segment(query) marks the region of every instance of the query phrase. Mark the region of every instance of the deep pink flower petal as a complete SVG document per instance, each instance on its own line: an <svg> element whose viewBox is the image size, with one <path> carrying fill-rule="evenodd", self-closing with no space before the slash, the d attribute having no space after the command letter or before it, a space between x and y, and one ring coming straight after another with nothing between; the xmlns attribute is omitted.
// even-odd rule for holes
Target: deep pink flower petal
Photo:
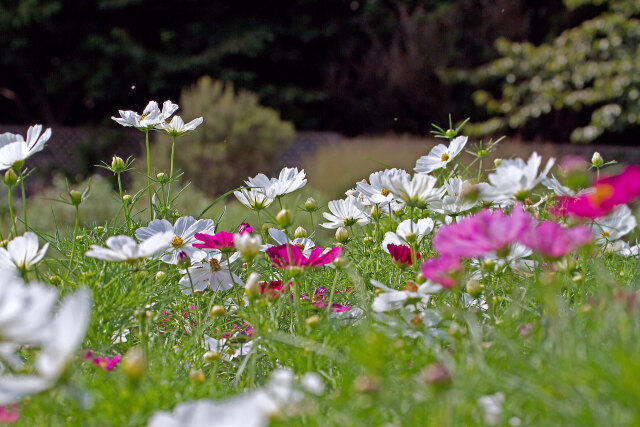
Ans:
<svg viewBox="0 0 640 427"><path fill-rule="evenodd" d="M441 285L446 288L449 288L455 285L456 281L453 279L452 275L461 270L462 266L458 258L444 255L436 258L429 259L422 265L421 270L423 277Z"/></svg>
<svg viewBox="0 0 640 427"><path fill-rule="evenodd" d="M239 234L241 235L245 233L251 233L253 230L252 226L247 223L241 223L239 227Z"/></svg>
<svg viewBox="0 0 640 427"><path fill-rule="evenodd" d="M317 247L312 250L308 259L309 265L316 266L320 266L328 264L334 261L341 253L342 249L339 247L334 247L324 253L322 248Z"/></svg>
<svg viewBox="0 0 640 427"><path fill-rule="evenodd" d="M388 250L393 262L401 266L410 266L413 264L411 254L411 250L408 246L404 245L388 244L386 249ZM416 259L420 259L420 254L416 252Z"/></svg>
<svg viewBox="0 0 640 427"><path fill-rule="evenodd" d="M521 243L535 251L550 257L556 258L567 254L593 240L593 234L589 228L582 226L578 226L570 228L566 228L552 221L543 221L538 225L530 228L520 239Z"/></svg>
<svg viewBox="0 0 640 427"><path fill-rule="evenodd" d="M299 247L295 245L290 245L282 244L284 245L272 246L266 252L275 267L280 268L285 268L291 266L306 266L308 262L307 258L302 253ZM291 256L291 261L289 257L289 252Z"/></svg>

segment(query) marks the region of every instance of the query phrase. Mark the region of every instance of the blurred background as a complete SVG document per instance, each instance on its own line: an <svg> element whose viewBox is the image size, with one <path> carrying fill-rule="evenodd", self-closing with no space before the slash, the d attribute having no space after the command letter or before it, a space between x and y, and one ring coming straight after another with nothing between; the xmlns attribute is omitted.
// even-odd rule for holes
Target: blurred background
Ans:
<svg viewBox="0 0 640 427"><path fill-rule="evenodd" d="M189 194L194 211L213 197L242 184L244 178L259 172L274 173L284 165L306 168L310 190L333 199L383 163L408 169L437 142L428 137L432 122L447 128L450 113L455 123L470 118L464 132L475 142L506 135L499 154L528 156L535 149L547 156L600 151L605 158L640 162L636 146L640 133L640 0L348 0L250 1L216 2L204 0L1 0L0 11L0 132L26 133L28 125L39 122L54 129L46 150L30 159L28 166L37 169L26 184L35 204L54 213L41 220L66 222L66 207L54 211L49 200L65 189L65 180L81 188L101 161L110 161L112 155L135 156L139 169L144 169L143 136L135 130L122 128L110 119L120 109L142 111L149 99L177 101L184 121L203 115L204 123L194 134L178 139L177 164L191 183ZM151 158L155 171L168 171L170 140L154 133ZM98 221L116 212L120 203L99 197L93 208ZM113 176L93 177L94 187L113 188ZM144 176L133 173L126 185L142 187Z"/></svg>

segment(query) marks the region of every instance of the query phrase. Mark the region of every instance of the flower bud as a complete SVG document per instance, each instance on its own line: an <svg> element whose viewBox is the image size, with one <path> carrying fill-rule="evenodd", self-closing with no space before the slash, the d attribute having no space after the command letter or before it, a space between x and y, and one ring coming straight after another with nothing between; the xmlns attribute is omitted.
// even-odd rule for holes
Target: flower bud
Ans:
<svg viewBox="0 0 640 427"><path fill-rule="evenodd" d="M308 328L313 329L318 326L318 325L320 322L320 317L317 315L313 315L305 319L305 323Z"/></svg>
<svg viewBox="0 0 640 427"><path fill-rule="evenodd" d="M143 350L138 347L131 347L124 356L121 363L121 369L130 380L140 380L145 374L147 367L147 359Z"/></svg>
<svg viewBox="0 0 640 427"><path fill-rule="evenodd" d="M371 208L370 215L374 220L377 220L381 218L383 214L382 210L376 205L375 205Z"/></svg>
<svg viewBox="0 0 640 427"><path fill-rule="evenodd" d="M155 279L158 281L164 280L166 278L167 274L163 271L158 271L156 274Z"/></svg>
<svg viewBox="0 0 640 427"><path fill-rule="evenodd" d="M597 168L603 166L604 162L604 161L600 153L598 152L594 152L593 156L591 161L593 166Z"/></svg>
<svg viewBox="0 0 640 427"><path fill-rule="evenodd" d="M294 234L294 238L306 238L308 235L307 231L301 226L300 226L295 230Z"/></svg>
<svg viewBox="0 0 640 427"><path fill-rule="evenodd" d="M157 181L161 184L164 184L168 182L168 177L166 173L162 172L160 174L159 172L156 176Z"/></svg>
<svg viewBox="0 0 640 427"><path fill-rule="evenodd" d="M4 182L8 187L12 187L16 185L18 180L18 176L16 172L11 168L5 172Z"/></svg>
<svg viewBox="0 0 640 427"><path fill-rule="evenodd" d="M124 171L125 169L125 164L122 158L121 158L117 156L113 156L112 159L111 167L114 173L119 173Z"/></svg>
<svg viewBox="0 0 640 427"><path fill-rule="evenodd" d="M202 370L191 370L189 376L190 381L194 384L199 384L203 383L206 379L206 375L205 374Z"/></svg>
<svg viewBox="0 0 640 427"><path fill-rule="evenodd" d="M482 291L484 287L481 283L476 280L471 279L467 283L465 289L466 292L474 298L478 298L482 292Z"/></svg>
<svg viewBox="0 0 640 427"><path fill-rule="evenodd" d="M364 237L363 241L365 245L371 245L375 242L374 241L373 237L369 236L365 236L367 237Z"/></svg>
<svg viewBox="0 0 640 427"><path fill-rule="evenodd" d="M220 356L221 355L217 352L213 351L208 351L204 353L204 358L206 362L213 362L219 360Z"/></svg>
<svg viewBox="0 0 640 427"><path fill-rule="evenodd" d="M238 234L236 233L233 237L234 245L239 252L245 260L250 261L257 256L260 252L260 248L262 243L262 239L259 235L253 236L249 233Z"/></svg>
<svg viewBox="0 0 640 427"><path fill-rule="evenodd" d="M222 305L215 305L211 307L210 313L211 317L216 318L222 317L226 312L226 308Z"/></svg>
<svg viewBox="0 0 640 427"><path fill-rule="evenodd" d="M187 268L191 266L191 260L188 254L184 251L180 251L177 255L177 266L180 268Z"/></svg>
<svg viewBox="0 0 640 427"><path fill-rule="evenodd" d="M49 278L50 283L54 285L59 285L62 281L60 277L60 276L55 275L51 275Z"/></svg>
<svg viewBox="0 0 640 427"><path fill-rule="evenodd" d="M309 197L305 202L304 207L305 210L309 212L312 212L316 210L317 208L317 204L314 198L313 197Z"/></svg>
<svg viewBox="0 0 640 427"><path fill-rule="evenodd" d="M456 130L451 128L447 130L446 129L444 136L448 138L449 139L453 139L457 134Z"/></svg>
<svg viewBox="0 0 640 427"><path fill-rule="evenodd" d="M336 232L335 235L336 240L340 243L347 243L349 239L349 233L347 229L343 227L339 227Z"/></svg>
<svg viewBox="0 0 640 427"><path fill-rule="evenodd" d="M81 204L83 200L82 199L82 193L76 190L71 190L69 193L70 200L72 205L77 206Z"/></svg>
<svg viewBox="0 0 640 427"><path fill-rule="evenodd" d="M347 258L340 256L336 258L333 261L334 266L339 269L343 269L347 267L349 263L349 261Z"/></svg>
<svg viewBox="0 0 640 427"><path fill-rule="evenodd" d="M288 268L288 272L290 276L294 277L299 276L302 272L302 268L299 266L291 266L289 267Z"/></svg>
<svg viewBox="0 0 640 427"><path fill-rule="evenodd" d="M125 194L122 198L123 203L128 206L132 204L133 200L131 196L132 195Z"/></svg>
<svg viewBox="0 0 640 427"><path fill-rule="evenodd" d="M497 158L495 159L494 160L494 167L497 168L501 165L503 159L501 158Z"/></svg>
<svg viewBox="0 0 640 427"><path fill-rule="evenodd" d="M290 226L292 222L291 213L292 212L288 209L281 209L276 216L276 221L279 226L284 229Z"/></svg>
<svg viewBox="0 0 640 427"><path fill-rule="evenodd" d="M258 274L254 272L252 272L247 279L245 289L246 295L251 299L260 298L260 287L259 282L260 278Z"/></svg>

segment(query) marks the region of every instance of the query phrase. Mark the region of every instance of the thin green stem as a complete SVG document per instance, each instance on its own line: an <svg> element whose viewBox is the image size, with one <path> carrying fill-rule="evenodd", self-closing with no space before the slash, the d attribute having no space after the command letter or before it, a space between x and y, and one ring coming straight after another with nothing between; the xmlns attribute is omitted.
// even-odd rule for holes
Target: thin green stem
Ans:
<svg viewBox="0 0 640 427"><path fill-rule="evenodd" d="M123 193L121 178L121 173L117 173L118 184L119 188L119 192L120 198L124 212L125 216L126 226L126 234L128 234L130 230L130 220L129 213L123 198L124 194Z"/></svg>
<svg viewBox="0 0 640 427"><path fill-rule="evenodd" d="M79 224L79 205L75 205L75 216L74 231L73 236L72 251L70 261L70 269L73 264L75 256L77 240L77 235Z"/></svg>
<svg viewBox="0 0 640 427"><path fill-rule="evenodd" d="M8 201L9 209L11 220L10 237L13 237L17 231L16 226L15 216L14 215L12 203L12 188L13 187L9 186L8 195Z"/></svg>
<svg viewBox="0 0 640 427"><path fill-rule="evenodd" d="M146 146L147 166L148 189L149 205L150 210L149 212L150 216L150 220L153 220L152 191L151 180L150 157L149 140L149 130L145 130L145 142Z"/></svg>
<svg viewBox="0 0 640 427"><path fill-rule="evenodd" d="M334 278L331 289L330 288L330 293L327 306L329 311L331 312L332 308L333 301L336 289L339 273L338 269L336 267L336 271L334 277Z"/></svg>
<svg viewBox="0 0 640 427"><path fill-rule="evenodd" d="M25 189L22 168L19 173L19 179L21 188L21 192L23 208L23 220L25 232L27 231L27 207Z"/></svg>
<svg viewBox="0 0 640 427"><path fill-rule="evenodd" d="M172 140L172 144L170 162L170 173L168 187L167 198L169 202L170 204L171 202L171 187L173 178L174 162L174 157L175 145L176 137L177 136L173 135Z"/></svg>

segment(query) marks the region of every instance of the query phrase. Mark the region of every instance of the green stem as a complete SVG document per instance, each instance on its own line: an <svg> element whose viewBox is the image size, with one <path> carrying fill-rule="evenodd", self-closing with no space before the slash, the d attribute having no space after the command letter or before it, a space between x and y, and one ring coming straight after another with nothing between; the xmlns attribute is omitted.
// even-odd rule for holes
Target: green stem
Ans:
<svg viewBox="0 0 640 427"><path fill-rule="evenodd" d="M331 313L333 301L337 284L339 273L337 267L336 270L334 277L333 283L331 288L327 306L329 311Z"/></svg>
<svg viewBox="0 0 640 427"><path fill-rule="evenodd" d="M145 142L146 146L147 166L148 189L150 213L150 220L153 220L152 191L151 182L150 160L149 137L149 130L145 130Z"/></svg>
<svg viewBox="0 0 640 427"><path fill-rule="evenodd" d="M22 200L23 208L23 220L25 232L27 231L27 208L25 190L24 184L23 173L22 169L21 169L19 174L19 178L21 189Z"/></svg>
<svg viewBox="0 0 640 427"><path fill-rule="evenodd" d="M77 235L79 224L79 205L76 205L75 208L76 212L75 213L75 220L73 237L72 252L70 262L70 269L73 264L73 263L75 256L76 247L77 239Z"/></svg>
<svg viewBox="0 0 640 427"><path fill-rule="evenodd" d="M173 178L174 162L174 157L175 143L176 137L177 136L173 135L172 142L171 154L170 163L170 173L168 187L167 198L169 202L170 204L171 202L171 186Z"/></svg>
<svg viewBox="0 0 640 427"><path fill-rule="evenodd" d="M11 220L10 237L12 237L15 235L14 232L17 232L16 227L15 217L14 215L12 203L12 188L13 187L9 186L8 195L8 201L9 209Z"/></svg>
<svg viewBox="0 0 640 427"><path fill-rule="evenodd" d="M130 228L130 219L128 210L123 199L123 192L121 178L121 174L117 172L117 175L119 190L120 199L122 204L125 216L126 226L127 226L126 230L126 234L129 234Z"/></svg>
<svg viewBox="0 0 640 427"><path fill-rule="evenodd" d="M313 212L311 211L308 213L310 214L310 218L312 230L312 235L314 239L315 237L315 230L313 218Z"/></svg>

